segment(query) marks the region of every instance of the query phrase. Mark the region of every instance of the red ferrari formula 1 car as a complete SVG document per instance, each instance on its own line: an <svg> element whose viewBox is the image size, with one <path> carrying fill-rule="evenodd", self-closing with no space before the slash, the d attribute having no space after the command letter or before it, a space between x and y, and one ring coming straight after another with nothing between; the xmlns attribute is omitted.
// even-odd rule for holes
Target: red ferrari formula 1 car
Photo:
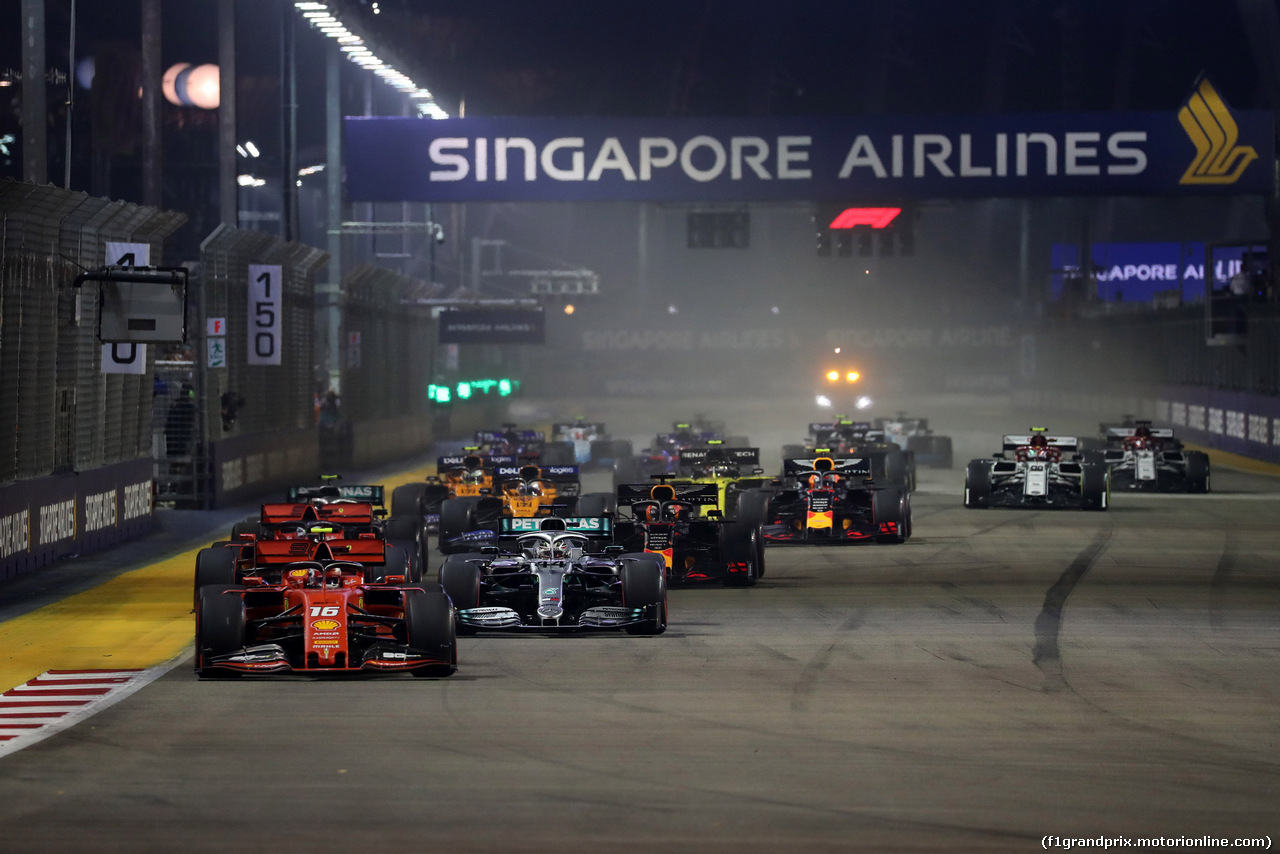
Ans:
<svg viewBox="0 0 1280 854"><path fill-rule="evenodd" d="M243 576L241 585L206 585L198 590L195 638L195 672L207 677L257 673L295 672L334 674L379 671L407 671L416 676L449 676L456 668L455 612L443 590L405 584L399 579L377 584L367 578L368 568L357 563L328 559L328 546L321 542L317 547L323 559L259 566Z"/></svg>

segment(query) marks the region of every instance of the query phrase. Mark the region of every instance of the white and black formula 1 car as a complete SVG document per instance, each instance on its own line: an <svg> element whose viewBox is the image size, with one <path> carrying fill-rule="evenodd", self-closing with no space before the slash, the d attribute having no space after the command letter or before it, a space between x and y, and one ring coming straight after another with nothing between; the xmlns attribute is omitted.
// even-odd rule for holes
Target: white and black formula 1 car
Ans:
<svg viewBox="0 0 1280 854"><path fill-rule="evenodd" d="M1109 504L1110 480L1106 465L1098 458L1081 459L1077 437L1047 435L1042 428L1034 428L1030 434L1005 435L1002 440L1002 451L991 458L973 460L967 465L964 489L964 505L969 508L1022 507L1041 509L1060 509L1064 508L1106 510Z"/></svg>
<svg viewBox="0 0 1280 854"><path fill-rule="evenodd" d="M1154 428L1149 421L1136 421L1130 426L1104 426L1103 435L1105 446L1101 457L1110 471L1111 484L1116 490L1205 493L1210 490L1210 462L1205 452L1184 450L1171 428Z"/></svg>
<svg viewBox="0 0 1280 854"><path fill-rule="evenodd" d="M457 609L459 634L473 634L479 630L554 632L621 629L630 634L663 634L667 625L667 579L663 556L649 553L623 553L621 547L602 544L611 538L611 516L596 517L502 518L499 543L507 547L491 546L478 553L454 553L440 566L439 581ZM592 543L602 545L602 552L588 552Z"/></svg>

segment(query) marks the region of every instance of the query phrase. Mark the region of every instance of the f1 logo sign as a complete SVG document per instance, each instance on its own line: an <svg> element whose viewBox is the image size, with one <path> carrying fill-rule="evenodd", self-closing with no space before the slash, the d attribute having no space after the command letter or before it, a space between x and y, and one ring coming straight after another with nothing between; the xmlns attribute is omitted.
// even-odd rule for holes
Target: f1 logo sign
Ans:
<svg viewBox="0 0 1280 854"><path fill-rule="evenodd" d="M835 217L828 227L832 229L851 229L858 226L867 225L874 229L884 229L901 213L901 208L889 207L887 208L847 208Z"/></svg>

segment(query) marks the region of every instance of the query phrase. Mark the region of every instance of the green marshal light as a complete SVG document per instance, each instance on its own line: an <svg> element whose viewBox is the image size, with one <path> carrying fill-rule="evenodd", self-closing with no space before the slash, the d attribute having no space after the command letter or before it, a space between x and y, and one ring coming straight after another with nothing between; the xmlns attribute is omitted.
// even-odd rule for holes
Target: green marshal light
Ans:
<svg viewBox="0 0 1280 854"><path fill-rule="evenodd" d="M469 400L472 396L472 383L468 382L459 382L456 387L457 395L460 400Z"/></svg>

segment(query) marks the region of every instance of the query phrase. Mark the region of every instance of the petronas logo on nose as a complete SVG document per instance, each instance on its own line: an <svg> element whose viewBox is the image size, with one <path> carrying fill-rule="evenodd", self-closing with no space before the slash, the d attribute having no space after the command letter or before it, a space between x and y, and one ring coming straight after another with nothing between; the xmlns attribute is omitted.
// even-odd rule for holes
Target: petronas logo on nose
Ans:
<svg viewBox="0 0 1280 854"><path fill-rule="evenodd" d="M1256 150L1250 146L1238 145L1238 127L1227 106L1208 80L1203 80L1178 113L1180 123L1196 148L1196 156L1180 180L1179 184L1234 184L1250 163L1258 157Z"/></svg>

